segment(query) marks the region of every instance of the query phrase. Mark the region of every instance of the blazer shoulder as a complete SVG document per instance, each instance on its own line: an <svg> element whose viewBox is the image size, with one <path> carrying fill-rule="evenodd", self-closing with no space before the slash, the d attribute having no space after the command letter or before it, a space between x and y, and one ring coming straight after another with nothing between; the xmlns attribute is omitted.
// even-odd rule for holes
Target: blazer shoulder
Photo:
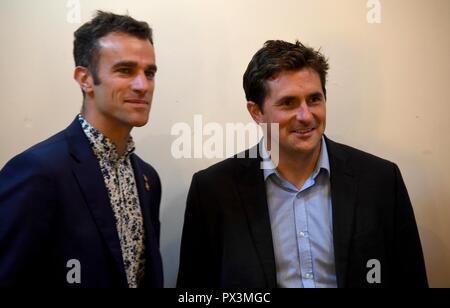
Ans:
<svg viewBox="0 0 450 308"><path fill-rule="evenodd" d="M328 150L330 155L344 158L348 162L352 165L362 168L379 169L379 168L384 169L386 168L391 169L396 165L395 163L386 159L376 156L372 154L356 148L333 141L329 139L327 141Z"/></svg>
<svg viewBox="0 0 450 308"><path fill-rule="evenodd" d="M67 164L67 155L60 155L62 147L65 147L62 134L59 133L54 136L42 142L35 145L12 158L0 171L0 198L5 204L5 210L9 211L7 205L16 207L18 209L22 208L18 205L35 205L28 209L38 209L38 212L47 213L48 206L54 204L55 190L59 182L61 170L66 170Z"/></svg>
<svg viewBox="0 0 450 308"><path fill-rule="evenodd" d="M248 167L252 165L252 163L257 162L261 159L257 158L250 158L249 149L226 159L212 165L204 169L197 172L194 176L203 178L204 177L211 180L214 179L227 178L231 177L239 166Z"/></svg>
<svg viewBox="0 0 450 308"><path fill-rule="evenodd" d="M65 136L64 131L62 131L49 138L32 146L24 151L20 153L15 156L5 164L5 168L19 164L20 165L25 163L30 167L34 166L38 167L40 166L47 170L51 170L53 166L57 166L61 164L61 159L67 155L60 155L67 152L67 144Z"/></svg>
<svg viewBox="0 0 450 308"><path fill-rule="evenodd" d="M233 169L235 157L231 157L219 162L212 165L204 169L197 172L197 174L201 175L212 176L216 176L229 173L232 169Z"/></svg>
<svg viewBox="0 0 450 308"><path fill-rule="evenodd" d="M360 162L363 163L379 165L390 165L394 164L394 163L386 159L364 151L344 144L333 141L328 138L328 146L332 152L332 154L339 154L343 153L347 157Z"/></svg>

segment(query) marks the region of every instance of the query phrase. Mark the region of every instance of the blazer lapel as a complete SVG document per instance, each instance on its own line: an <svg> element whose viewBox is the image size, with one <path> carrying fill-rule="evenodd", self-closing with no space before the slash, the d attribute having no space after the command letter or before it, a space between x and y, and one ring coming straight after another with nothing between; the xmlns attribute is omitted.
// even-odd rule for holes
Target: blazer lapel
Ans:
<svg viewBox="0 0 450 308"><path fill-rule="evenodd" d="M131 155L131 162L134 170L136 185L138 191L145 232L146 261L146 270L145 281L148 281L150 286L157 287L162 287L163 281L158 278L163 275L160 269L162 268L159 250L159 239L159 235L157 235L152 221L158 221L160 217L152 217L151 211L151 207L158 207L160 204L156 204L161 197L157 196L160 192L155 184L155 179L150 178L150 175L145 173L138 162L135 155Z"/></svg>
<svg viewBox="0 0 450 308"><path fill-rule="evenodd" d="M69 150L74 160L72 166L72 170L76 178L81 191L89 208L99 230L113 256L117 266L120 270L122 283L126 286L127 280L123 261L121 248L114 216L113 212L98 161L92 152L88 141L77 119L66 130L68 136Z"/></svg>
<svg viewBox="0 0 450 308"><path fill-rule="evenodd" d="M276 270L274 252L269 214L266 196L265 185L262 171L260 168L261 159L242 158L238 159L238 167L236 171L236 182L248 220L252 237L254 241L263 269L266 279L267 287L272 288L277 287L276 278ZM248 158L248 150L246 154Z"/></svg>
<svg viewBox="0 0 450 308"><path fill-rule="evenodd" d="M345 287L347 279L348 258L351 238L353 230L354 216L356 196L356 181L352 171L347 164L347 153L335 143L327 138L326 139L330 162L331 174L331 193L332 205L333 227L333 235L335 258L335 262L338 287Z"/></svg>

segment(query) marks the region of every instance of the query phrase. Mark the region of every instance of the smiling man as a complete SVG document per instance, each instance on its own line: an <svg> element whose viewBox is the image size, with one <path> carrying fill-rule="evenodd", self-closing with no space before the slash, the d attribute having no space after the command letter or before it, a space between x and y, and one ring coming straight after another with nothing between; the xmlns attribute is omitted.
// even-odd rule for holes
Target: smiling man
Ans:
<svg viewBox="0 0 450 308"><path fill-rule="evenodd" d="M159 212L161 193L160 181L157 172L134 153L135 147L130 133L133 127L139 127L147 124L153 95L156 69L152 33L147 23L137 21L130 17L99 11L91 21L81 26L75 33L74 48L75 67L74 77L82 89L83 95L82 111L66 129L13 158L0 172L0 286L132 287L163 287L162 263L159 248L160 223Z"/></svg>
<svg viewBox="0 0 450 308"><path fill-rule="evenodd" d="M329 63L321 53L298 42L294 44L282 41L268 41L253 57L244 75L244 85L249 113L257 124L279 124L278 139L270 130L266 137L267 150L261 141L258 158L250 158L251 150L194 174L188 196L181 247L178 287L243 287L247 288L302 287L427 287L427 280L421 246L412 207L398 167L393 163L330 140L324 134L326 123L326 77ZM270 147L278 142L279 156L278 165L270 164ZM270 168L261 169L262 158L267 158Z"/></svg>

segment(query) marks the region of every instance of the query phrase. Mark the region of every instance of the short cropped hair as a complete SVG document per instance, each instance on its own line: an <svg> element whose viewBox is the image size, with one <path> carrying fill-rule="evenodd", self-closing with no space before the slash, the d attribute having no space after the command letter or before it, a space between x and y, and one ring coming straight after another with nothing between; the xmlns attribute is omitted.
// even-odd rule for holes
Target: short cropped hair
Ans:
<svg viewBox="0 0 450 308"><path fill-rule="evenodd" d="M100 84L97 72L97 68L100 51L99 39L111 33L124 33L140 39L148 39L153 46L152 30L146 22L138 21L127 15L117 15L109 12L97 11L95 16L91 21L87 22L77 29L74 35L74 46L73 53L76 66L86 67L92 74L95 85Z"/></svg>

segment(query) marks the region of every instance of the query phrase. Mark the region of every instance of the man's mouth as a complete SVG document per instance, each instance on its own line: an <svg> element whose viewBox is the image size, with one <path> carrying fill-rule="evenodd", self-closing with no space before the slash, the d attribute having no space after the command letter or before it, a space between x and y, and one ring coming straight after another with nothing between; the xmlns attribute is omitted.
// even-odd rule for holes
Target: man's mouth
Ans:
<svg viewBox="0 0 450 308"><path fill-rule="evenodd" d="M297 138L304 139L304 140L308 139L312 137L316 128L314 127L310 127L312 128L300 128L292 131L291 133Z"/></svg>
<svg viewBox="0 0 450 308"><path fill-rule="evenodd" d="M299 134L307 134L311 132L316 128L313 127L311 128L303 128L294 130L293 132Z"/></svg>
<svg viewBox="0 0 450 308"><path fill-rule="evenodd" d="M149 104L147 100L139 99L126 99L124 100L127 104L128 103L143 105L147 105Z"/></svg>

